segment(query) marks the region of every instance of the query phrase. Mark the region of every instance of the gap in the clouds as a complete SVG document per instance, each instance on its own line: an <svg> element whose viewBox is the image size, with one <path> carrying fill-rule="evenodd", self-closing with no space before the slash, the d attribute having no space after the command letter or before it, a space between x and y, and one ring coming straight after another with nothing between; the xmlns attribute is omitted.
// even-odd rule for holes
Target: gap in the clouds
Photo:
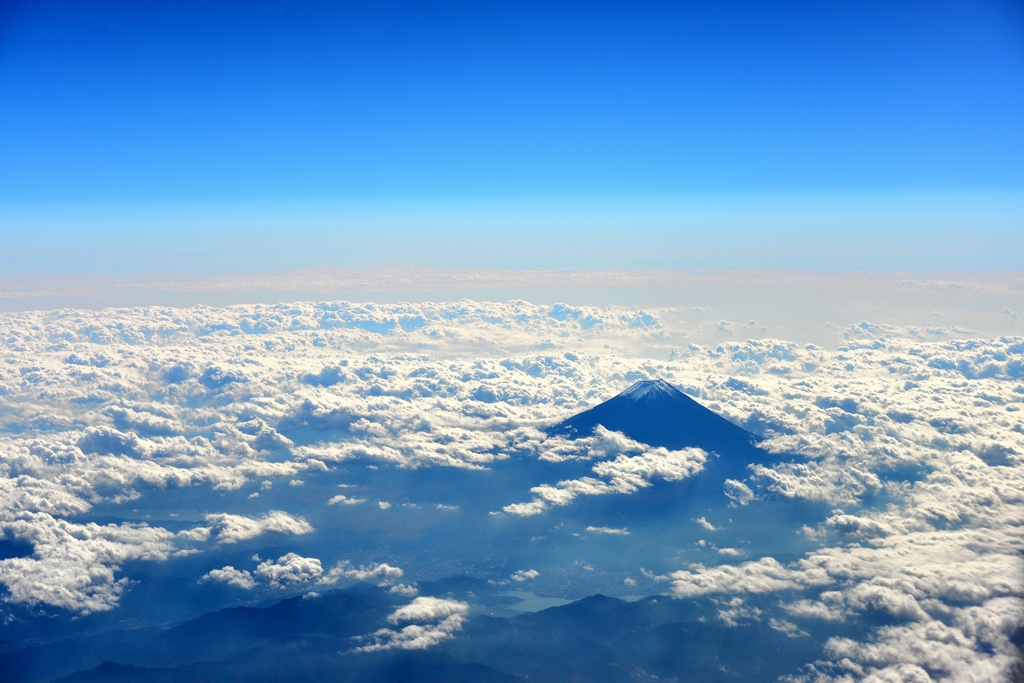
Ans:
<svg viewBox="0 0 1024 683"><path fill-rule="evenodd" d="M235 544L210 542L195 544L202 552L161 563L131 561L122 571L131 582L115 612L130 620L154 613L170 595L177 595L172 613L162 611L163 619L182 619L215 605L265 603L281 593L261 586L254 592L197 581L205 572L225 566L252 572L260 561L292 553L321 560L324 570L345 559L358 566L384 562L404 568L408 581L431 581L466 574L532 593L531 599L568 600L601 593L622 597L643 590L650 594L665 591L667 585L646 579L639 567L661 575L698 563L708 566L752 560L769 555L786 564L819 545L799 530L822 523L830 506L764 493L745 505L730 507L723 492L693 485L696 480L673 482L657 481L633 493L578 497L571 503L528 518L498 513L497 503L528 499L531 486L590 475L593 461L553 463L519 456L493 462L484 470L443 467L405 468L370 459L350 459L322 471L306 471L292 485L288 479L253 481L234 491L215 491L205 486L148 490L126 505L100 504L77 520L101 523L142 522L179 532L203 524L205 513L227 512L255 517L274 509L305 518L316 531L296 537L270 533ZM540 575L523 586L509 579L518 570L538 569ZM339 494L361 501L352 505L328 503ZM710 532L696 521L702 518L716 529Z"/></svg>
<svg viewBox="0 0 1024 683"><path fill-rule="evenodd" d="M925 480L934 470L934 468L924 463L912 463L888 468L884 467L880 467L874 471L882 482L901 482L914 483Z"/></svg>
<svg viewBox="0 0 1024 683"><path fill-rule="evenodd" d="M563 598L548 597L538 596L534 591L518 590L508 590L497 593L499 596L515 598L518 602L509 603L512 610L526 612L535 612L550 608L565 605L571 601Z"/></svg>
<svg viewBox="0 0 1024 683"><path fill-rule="evenodd" d="M32 543L16 539L8 539L0 538L0 560L13 559L31 556L34 551L34 547Z"/></svg>
<svg viewBox="0 0 1024 683"><path fill-rule="evenodd" d="M306 399L294 413L280 420L275 427L277 431L299 446L312 445L317 443L351 439L350 426L359 419L344 408L320 412L316 411L316 406L310 401Z"/></svg>
<svg viewBox="0 0 1024 683"><path fill-rule="evenodd" d="M827 637L865 638L869 628L901 623L872 612L831 624L824 632L813 618L782 614L778 603L817 595L797 591L701 596L679 599L634 595L618 599L597 595L541 610L509 610L504 606L543 607L533 590L501 587L469 576L420 583L421 595L448 601L463 601L469 608L467 619L454 638L443 639L425 654L397 653L407 671L410 661L480 662L538 681L562 681L566 665L588 672L587 680L618 681L624 667L643 662L648 671L666 679L682 673L705 680L723 680L741 675L742 680L773 680L817 656ZM53 673L91 667L104 660L156 669L153 673L170 682L222 677L227 671L257 681L269 663L275 671L332 672L343 662L348 673L380 663L387 653L357 653L350 648L363 636L388 623L382 618L406 600L372 584L358 583L341 589L251 604L227 610L215 610L161 632L150 629L124 630L23 650L10 656L0 654L0 663L35 667ZM91 680L118 673L117 664L107 664ZM783 616L787 623L777 622L771 615ZM482 680L476 675L456 680ZM728 672L721 671L723 661L730 665Z"/></svg>

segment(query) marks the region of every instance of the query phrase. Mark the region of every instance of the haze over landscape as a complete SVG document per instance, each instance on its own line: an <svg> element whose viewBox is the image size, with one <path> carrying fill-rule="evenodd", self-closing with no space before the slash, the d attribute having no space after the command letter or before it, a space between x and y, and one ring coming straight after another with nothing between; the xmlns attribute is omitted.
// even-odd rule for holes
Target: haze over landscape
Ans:
<svg viewBox="0 0 1024 683"><path fill-rule="evenodd" d="M0 18L0 682L358 681L767 681L820 683L1024 680L1024 322L1024 13L1015 2L722 4L222 3L2 3Z"/></svg>

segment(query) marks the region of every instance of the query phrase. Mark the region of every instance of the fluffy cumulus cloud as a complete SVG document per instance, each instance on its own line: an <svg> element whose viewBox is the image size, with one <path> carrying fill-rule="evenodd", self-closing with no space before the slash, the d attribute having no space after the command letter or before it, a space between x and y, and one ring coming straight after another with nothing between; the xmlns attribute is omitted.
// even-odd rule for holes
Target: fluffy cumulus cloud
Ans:
<svg viewBox="0 0 1024 683"><path fill-rule="evenodd" d="M165 560L174 548L172 542L173 534L163 529L140 524L100 525L94 523L77 524L42 513L20 515L4 524L5 531L17 538L28 540L34 545L32 557L11 558L0 561L0 580L8 589L8 599L29 604L45 604L85 613L109 610L115 605L127 583L126 579L117 579L114 574L124 562L131 560Z"/></svg>
<svg viewBox="0 0 1024 683"><path fill-rule="evenodd" d="M253 577L252 573L246 570L239 570L231 566L226 566L220 569L214 569L201 577L200 581L213 581L220 582L243 589L253 589L256 585L256 581Z"/></svg>
<svg viewBox="0 0 1024 683"><path fill-rule="evenodd" d="M354 505L365 502L365 499L356 497L350 497L343 494L339 494L332 497L328 500L328 505Z"/></svg>
<svg viewBox="0 0 1024 683"><path fill-rule="evenodd" d="M333 585L342 579L358 581L373 581L382 586L390 586L392 592L399 595L414 596L418 590L404 584L391 585L405 574L402 569L383 563L366 567L352 567L349 561L341 561L325 574L320 558L304 557L296 553L288 553L274 560L260 561L253 571L227 566L209 571L200 578L199 582L218 582L244 589L252 589L262 584L274 589L301 587L314 580L317 585ZM258 556L253 556L253 561L259 561Z"/></svg>
<svg viewBox="0 0 1024 683"><path fill-rule="evenodd" d="M320 577L324 574L320 559L303 557L295 553L288 553L275 561L269 560L260 563L254 573L258 577L268 582L270 586L277 588L298 584L302 584Z"/></svg>
<svg viewBox="0 0 1024 683"><path fill-rule="evenodd" d="M126 588L120 568L131 561L164 562L178 553L234 548L265 533L287 537L312 531L302 514L279 501L266 508L210 508L204 523L170 530L142 523L96 524L83 520L96 506L126 506L150 492L200 487L220 494L244 488L307 490L316 472L356 462L405 468L450 467L479 471L511 458L589 462L589 476L553 481L495 503L508 515L546 514L585 495L632 495L658 480L677 481L701 472L704 453L650 448L608 431L577 441L546 437L543 427L613 395L639 379L662 378L686 390L709 408L763 436L768 449L797 456L729 482L725 492L737 510L750 510L763 495L815 502L832 512L803 533L817 548L795 560L719 552L716 561L665 570L662 585L678 596L708 595L719 601L722 623L760 621L797 638L814 623L839 624L867 611L890 619L863 639L837 638L799 675L805 680L998 680L1012 666L1011 634L1021 621L1024 479L1024 339L970 339L956 330L901 328L867 323L850 328L836 351L779 340L732 341L710 346L688 343L685 321L687 312L466 302L392 305L333 303L181 309L154 308L17 313L0 316L0 535L30 545L27 556L0 560L6 600L83 612L111 609ZM388 565L322 567L310 558L286 555L253 568L212 570L205 580L234 585L303 586L347 579L392 583L402 575ZM427 620L399 620L359 647L426 647L458 632L462 612ZM336 513L369 500L346 490L320 503ZM777 598L778 614L760 613L750 597ZM693 522L718 535L719 519Z"/></svg>
<svg viewBox="0 0 1024 683"><path fill-rule="evenodd" d="M371 642L356 649L363 651L370 651L392 649L426 649L454 636L455 632L461 630L464 619L469 607L468 603L448 599L421 596L416 598L409 604L398 608L388 616L388 621L394 625L409 624L401 628L383 628L363 639Z"/></svg>
<svg viewBox="0 0 1024 683"><path fill-rule="evenodd" d="M312 532L314 528L302 518L292 516L285 512L272 510L260 517L256 518L224 513L210 514L206 516L210 531L219 543L236 543L254 538L264 533L271 532L282 534L300 535Z"/></svg>
<svg viewBox="0 0 1024 683"><path fill-rule="evenodd" d="M401 568L382 563L372 566L351 567L350 562L346 560L337 564L325 575L321 578L320 582L326 584L333 584L338 582L341 578L358 581L371 581L376 582L380 585L387 585L394 581L403 577L404 573Z"/></svg>

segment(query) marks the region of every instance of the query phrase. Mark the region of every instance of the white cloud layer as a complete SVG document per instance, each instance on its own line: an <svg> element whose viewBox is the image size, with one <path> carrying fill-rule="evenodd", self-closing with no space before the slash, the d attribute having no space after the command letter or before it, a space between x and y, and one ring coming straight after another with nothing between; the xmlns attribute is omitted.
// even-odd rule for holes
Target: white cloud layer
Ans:
<svg viewBox="0 0 1024 683"><path fill-rule="evenodd" d="M560 481L555 485L542 485L530 489L536 495L531 502L510 504L502 508L503 512L519 516L529 516L539 514L555 506L566 506L579 495L629 494L651 485L653 479L677 481L697 473L702 469L707 456L701 449L694 448L672 451L662 448L652 448L634 441L619 433L612 432L599 425L593 437L581 440L580 449L593 444L592 455L599 457L615 454L614 460L602 460L591 468L601 479L590 477Z"/></svg>
<svg viewBox="0 0 1024 683"><path fill-rule="evenodd" d="M695 565L665 573L675 595L713 595L725 600L778 593L787 619L835 623L866 610L882 611L896 621L861 642L836 639L802 675L808 680L913 680L923 674L953 680L998 680L1010 667L1009 634L1021 619L1024 502L1024 339L956 339L943 327L907 328L866 323L841 331L846 342L836 351L779 340L687 344L685 325L670 329L664 320L685 318L686 312L463 302L438 304L318 304L36 312L0 315L0 534L32 545L32 555L0 560L7 600L85 613L113 608L126 587L120 568L129 561L166 561L177 553L229 548L266 534L307 534L313 527L282 503L258 513L214 507L204 523L177 533L144 523L94 524L80 520L98 504L128 506L146 492L189 487L213 491L309 489L283 484L356 459L412 469L439 466L480 469L512 456L557 461L593 459L593 476L559 481L510 495L506 514L539 514L570 503L579 495L635 493L657 479L676 481L701 471L703 452L650 449L606 430L578 441L546 437L540 428L608 398L638 379L663 378L687 390L709 408L765 436L767 448L801 456L791 464L761 467L726 488L732 505L748 510L764 494L821 502L833 511L824 523L803 531L820 547L794 562L717 553L718 564ZM337 566L326 572L309 558L286 555L251 573L251 580L285 586L353 579L392 583L402 575L397 568ZM366 647L415 647L449 637L462 626L459 613L432 623L411 623L383 634ZM224 567L206 579L244 587L248 570ZM362 500L352 495L322 501L338 506Z"/></svg>

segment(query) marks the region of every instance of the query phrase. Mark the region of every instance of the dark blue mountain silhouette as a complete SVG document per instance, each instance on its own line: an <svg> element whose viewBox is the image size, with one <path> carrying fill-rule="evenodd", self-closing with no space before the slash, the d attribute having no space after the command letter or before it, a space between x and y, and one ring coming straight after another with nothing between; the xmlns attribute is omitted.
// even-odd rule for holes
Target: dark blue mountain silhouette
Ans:
<svg viewBox="0 0 1024 683"><path fill-rule="evenodd" d="M739 456L745 460L758 459L766 454L755 447L760 438L706 408L669 383L659 379L651 381L640 381L611 399L549 428L548 433L577 438L591 436L598 425L622 433L634 440L652 446L677 450L689 447L696 447L723 455Z"/></svg>
<svg viewBox="0 0 1024 683"><path fill-rule="evenodd" d="M710 598L675 600L656 595L632 603L598 594L560 607L508 618L481 615L470 619L456 636L427 651L355 652L351 634L369 634L384 624L380 616L393 608L396 599L381 588L363 585L314 597L289 599L269 608L244 608L215 612L166 632L134 662L108 662L59 680L63 683L280 683L338 681L359 683L491 683L587 681L598 683L655 679L708 683L750 683L775 680L816 657L826 638L836 633L848 637L863 637L870 624L851 619L834 632L814 634L814 620L796 620L810 632L798 639L774 629L765 619L730 625L716 617L721 604ZM453 578L448 584L460 590L470 587L489 593L500 589L481 580ZM747 605L769 611L778 598L772 595L746 597ZM159 666L141 664L141 660L162 661Z"/></svg>
<svg viewBox="0 0 1024 683"><path fill-rule="evenodd" d="M163 632L148 642L129 651L122 659L123 663L145 667L174 666L206 661L224 660L276 638L326 635L341 639L363 634L373 625L383 625L386 614L393 608L394 598L367 584L357 584L344 591L332 590L314 599L298 597L286 599L268 608L236 607L212 612Z"/></svg>

